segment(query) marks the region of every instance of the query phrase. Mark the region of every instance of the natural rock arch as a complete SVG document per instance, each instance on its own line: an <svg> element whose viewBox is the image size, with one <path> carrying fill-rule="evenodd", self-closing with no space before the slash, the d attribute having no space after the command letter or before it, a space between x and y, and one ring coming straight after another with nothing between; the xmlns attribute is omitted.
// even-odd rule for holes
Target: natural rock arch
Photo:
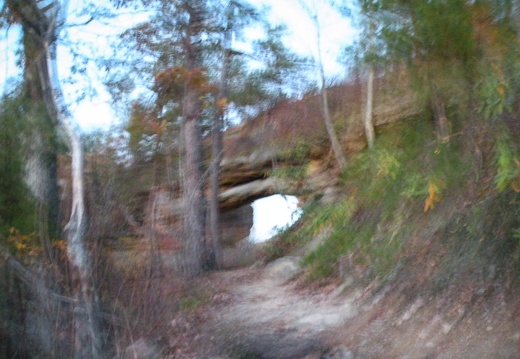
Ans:
<svg viewBox="0 0 520 359"><path fill-rule="evenodd" d="M309 196L328 198L335 198L339 175L327 139L320 111L319 96L311 94L298 101L284 101L262 115L227 130L224 135L224 152L221 168L219 203L221 212L222 244L228 247L247 237L253 222L253 213L250 204L257 199L280 193L297 196L303 204ZM329 91L332 112L338 126L343 128L340 139L344 153L348 156L367 147L363 126L361 97L362 87L359 83L332 87ZM396 79L392 85L388 79L378 79L375 86L374 123L377 129L386 124L404 119L420 112L420 108L402 80ZM164 203L160 206L154 206L154 213L149 212L148 217L153 218L157 225L157 218L162 218L164 224L175 238L175 225L184 213L184 206L178 192L178 186L169 186L176 189L161 188L154 190L148 199L155 204ZM296 169L298 176L283 176L283 173L290 173ZM383 88L391 88L395 88L391 93L382 91ZM162 196L159 201L156 196Z"/></svg>

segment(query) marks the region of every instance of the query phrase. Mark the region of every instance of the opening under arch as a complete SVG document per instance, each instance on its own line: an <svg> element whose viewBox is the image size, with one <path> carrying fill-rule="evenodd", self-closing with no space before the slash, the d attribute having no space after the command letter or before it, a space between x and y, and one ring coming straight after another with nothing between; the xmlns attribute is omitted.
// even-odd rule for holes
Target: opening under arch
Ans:
<svg viewBox="0 0 520 359"><path fill-rule="evenodd" d="M259 199L252 203L253 211L253 224L249 238L251 242L256 243L263 242L272 238L282 229L289 227L297 221L302 216L302 210L298 205L298 197L278 194Z"/></svg>

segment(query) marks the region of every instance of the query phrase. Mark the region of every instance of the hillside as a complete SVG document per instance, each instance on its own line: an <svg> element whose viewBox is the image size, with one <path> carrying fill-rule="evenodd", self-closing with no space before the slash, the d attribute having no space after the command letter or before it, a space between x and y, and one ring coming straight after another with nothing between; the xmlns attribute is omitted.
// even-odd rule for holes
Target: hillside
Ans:
<svg viewBox="0 0 520 359"><path fill-rule="evenodd" d="M285 165L299 171L275 173L275 177L294 182L297 173L305 200L304 216L298 223L256 251L257 262L252 267L212 273L200 279L181 298L180 310L174 314L166 333L161 332L162 344L154 347L167 358L428 358L520 358L520 292L517 285L520 278L519 209L517 150L511 139L517 130L514 114L508 115L505 128L489 121L461 121L464 114L454 106L449 111L453 133L448 142L437 140L432 115L427 111L407 111L377 126L377 143L373 150L364 149L362 136L356 151L350 151L347 169L340 175L331 165L323 165L329 155L327 147L310 146L306 157ZM250 140L240 142L240 137L266 133L265 116L231 131L238 156L254 149ZM313 194L305 191L306 177L317 161L323 174L334 181ZM304 101L282 105L271 112L271 126L281 126L272 119L286 119L310 102ZM264 137L259 143L272 150L277 140L280 146L294 143L289 130L283 138ZM334 196L325 196L327 188L334 188Z"/></svg>

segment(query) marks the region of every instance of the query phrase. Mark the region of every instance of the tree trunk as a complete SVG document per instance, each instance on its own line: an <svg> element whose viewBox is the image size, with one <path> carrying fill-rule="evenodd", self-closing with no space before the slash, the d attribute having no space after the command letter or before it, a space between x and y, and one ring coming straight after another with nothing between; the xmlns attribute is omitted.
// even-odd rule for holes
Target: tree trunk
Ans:
<svg viewBox="0 0 520 359"><path fill-rule="evenodd" d="M210 172L211 195L209 203L209 231L214 254L216 268L220 267L222 263L221 233L220 226L220 211L219 202L220 166L223 155L223 133L225 108L227 99L227 87L229 67L231 52L233 12L234 5L231 1L228 5L226 27L224 37L224 42L223 61L221 71L221 76L217 98L217 103L212 132L212 158Z"/></svg>
<svg viewBox="0 0 520 359"><path fill-rule="evenodd" d="M68 2L55 1L40 8L41 3L35 0L26 1L12 0L7 4L20 18L23 28L31 36L24 39L24 45L36 60L37 76L32 72L28 74L29 80L38 81L38 87L28 89L35 96L41 96L53 125L49 130L54 137L56 124L60 124L64 130L72 157L72 210L70 219L64 230L67 242L67 252L69 261L75 275L73 279L75 296L78 302L83 304L75 310L76 342L76 349L75 356L82 359L89 358L103 358L100 313L97 292L92 279L92 263L85 244L85 237L87 226L87 221L84 200L83 161L83 153L80 140L66 114L66 107L60 103L63 97L57 71L56 52L56 40L66 18ZM55 152L56 143L52 148Z"/></svg>
<svg viewBox="0 0 520 359"><path fill-rule="evenodd" d="M343 154L340 143L336 134L330 112L328 97L326 86L326 81L321 52L321 33L317 15L314 19L316 28L317 38L318 65L319 69L321 85L322 104L323 116L324 122L331 145L339 169L342 173L346 165L346 160Z"/></svg>
<svg viewBox="0 0 520 359"><path fill-rule="evenodd" d="M436 122L437 132L438 137L441 141L445 143L449 142L450 138L451 132L449 121L446 115L446 108L445 103L438 91L434 88L432 91L432 105Z"/></svg>
<svg viewBox="0 0 520 359"><path fill-rule="evenodd" d="M59 198L57 180L57 148L56 129L57 125L56 118L51 117L45 109L45 101L41 73L48 77L48 71L45 57L41 56L45 51L41 36L37 32L34 26L29 26L27 22L22 21L22 35L24 59L23 75L24 79L23 86L27 114L23 120L27 122L25 129L27 138L26 142L25 181L37 203L38 233L46 262L53 262L51 241L60 237ZM7 4L11 12L20 10L20 2L16 0L10 0ZM47 24L42 21L39 27L43 27ZM32 16L38 19L38 14ZM38 8L34 6L34 12Z"/></svg>
<svg viewBox="0 0 520 359"><path fill-rule="evenodd" d="M199 118L202 110L199 98L201 93L201 88L187 79L185 85L184 96L182 104L184 143L185 152L184 159L184 202L186 210L184 221L184 231L186 251L186 257L185 270L187 275L192 276L197 275L208 266L211 251L205 239L206 231L205 202L203 190L203 176L202 165L203 161L202 144L202 138L199 126ZM189 15L189 22L186 37L184 43L184 49L186 57L186 66L190 72L197 71L201 68L201 50L200 36L204 27L204 5L196 2L187 2L185 5Z"/></svg>
<svg viewBox="0 0 520 359"><path fill-rule="evenodd" d="M375 139L374 127L373 122L373 99L374 91L373 87L374 81L374 67L372 63L368 63L368 80L367 84L366 105L364 124L366 138L367 140L368 148L373 148ZM370 37L369 52L373 54L374 30L374 25L372 20L370 20Z"/></svg>
<svg viewBox="0 0 520 359"><path fill-rule="evenodd" d="M375 135L373 123L373 96L374 70L373 66L369 63L367 89L366 106L364 123L366 139L367 139L368 148L373 148L375 140Z"/></svg>
<svg viewBox="0 0 520 359"><path fill-rule="evenodd" d="M219 200L220 178L220 165L222 160L223 150L223 137L222 133L223 125L223 118L224 114L219 110L215 115L212 131L212 158L210 168L210 182L211 196L209 200L209 236L207 245L212 247L212 254L209 255L208 262L208 269L216 269L220 267L222 263L221 234L220 225L220 211ZM219 96L219 99L224 99L224 96Z"/></svg>
<svg viewBox="0 0 520 359"><path fill-rule="evenodd" d="M197 94L190 90L185 96L183 103L183 112L185 112L184 134L185 154L184 158L185 162L184 169L184 201L186 210L184 220L184 231L186 251L186 260L185 267L186 273L190 276L199 274L203 268L204 221L205 217L204 212L204 200L202 187L203 175L201 167L202 157L201 136L198 121L198 116L193 114L193 110L197 110Z"/></svg>
<svg viewBox="0 0 520 359"><path fill-rule="evenodd" d="M346 165L346 160L343 154L339 140L338 140L330 114L327 91L325 87L322 87L321 93L322 97L322 106L324 121L328 135L337 164L341 172L343 171Z"/></svg>

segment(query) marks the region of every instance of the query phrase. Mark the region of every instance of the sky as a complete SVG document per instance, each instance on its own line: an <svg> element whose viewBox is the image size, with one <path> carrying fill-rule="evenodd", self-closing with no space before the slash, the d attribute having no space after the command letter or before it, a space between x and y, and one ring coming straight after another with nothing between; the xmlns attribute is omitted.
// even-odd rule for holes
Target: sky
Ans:
<svg viewBox="0 0 520 359"><path fill-rule="evenodd" d="M288 27L289 34L286 39L286 43L292 50L301 55L317 55L316 40L316 31L313 23L309 15L299 4L301 0L248 0L254 5L259 7L263 5L271 7L270 16L270 20L276 23L284 24ZM344 75L344 68L337 62L337 58L345 46L352 44L357 34L349 19L343 17L322 0L303 0L305 2L315 2L320 5L318 11L318 17L320 24L321 31L323 60L326 73L332 77Z"/></svg>
<svg viewBox="0 0 520 359"><path fill-rule="evenodd" d="M102 84L103 71L97 68L92 60L87 67L87 76L82 78L80 83L63 81L63 89L66 102L74 115L74 120L84 132L88 132L98 129L107 129L112 125L122 121L112 108L110 98ZM74 15L83 3L73 1L70 6L68 20L71 25L67 30L68 41L73 42L81 41L85 44L78 50L93 60L98 55L107 55L110 47L110 41L116 41L117 34L132 24L138 23L146 18L146 14L140 14L128 10L115 21L108 18L105 23L94 21L85 26L73 26L88 20L88 16L79 17ZM270 6L269 19L274 23L285 24L289 30L285 40L286 44L299 55L316 55L316 32L310 17L299 4L299 0L249 0L255 7ZM348 19L343 18L321 0L315 0L320 4L319 13L322 35L324 66L329 78L340 78L345 75L343 68L336 60L343 47L352 42L356 34ZM5 93L5 79L17 73L18 69L15 62L15 53L18 33L10 32L0 33L0 92ZM62 80L71 78L71 64L79 60L73 58L65 46L59 50L58 58L60 76ZM77 100L86 94L85 98L78 102ZM93 91L96 95L91 97Z"/></svg>
<svg viewBox="0 0 520 359"><path fill-rule="evenodd" d="M284 229L298 220L302 214L302 210L298 205L298 199L294 196L273 195L273 196L263 198L255 201L252 205L254 211L253 218L254 223L250 235L250 241L256 243L265 241L277 234L280 229Z"/></svg>

